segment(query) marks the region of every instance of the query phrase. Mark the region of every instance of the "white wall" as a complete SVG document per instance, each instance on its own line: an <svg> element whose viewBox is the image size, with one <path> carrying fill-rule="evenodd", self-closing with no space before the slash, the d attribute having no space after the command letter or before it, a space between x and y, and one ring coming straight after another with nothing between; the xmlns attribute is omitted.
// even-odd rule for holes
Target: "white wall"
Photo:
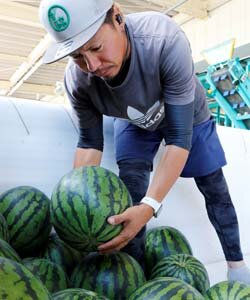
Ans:
<svg viewBox="0 0 250 300"><path fill-rule="evenodd" d="M31 185L41 190L50 197L52 191L56 184L63 175L72 170L73 166L73 159L78 137L77 129L75 121L70 114L70 110L63 106L49 103L42 103L37 101L0 97L0 193L19 185ZM113 145L111 119L104 120L107 125L105 131L105 150L103 156L103 165L108 166L115 171L116 169L113 158L112 146L108 145Z"/></svg>
<svg viewBox="0 0 250 300"><path fill-rule="evenodd" d="M182 25L183 30L185 31L189 39L192 48L194 61L197 62L204 59L201 54L202 50L210 48L222 42L232 38L236 38L236 47L249 43L250 39L249 21L250 1L248 0L233 0L215 10L211 12L209 17L203 20L198 19L194 19ZM249 56L250 54L250 48L249 50Z"/></svg>

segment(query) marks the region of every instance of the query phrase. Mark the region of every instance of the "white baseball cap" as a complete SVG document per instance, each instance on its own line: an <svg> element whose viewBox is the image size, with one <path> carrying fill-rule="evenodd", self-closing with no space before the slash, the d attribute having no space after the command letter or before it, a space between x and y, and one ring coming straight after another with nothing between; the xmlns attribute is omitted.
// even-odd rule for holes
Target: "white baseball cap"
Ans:
<svg viewBox="0 0 250 300"><path fill-rule="evenodd" d="M113 0L73 0L75 1L67 0L42 0L39 9L39 17L42 24L53 39L43 58L43 63L52 63L65 57L82 46L92 38L104 22L107 11L113 6Z"/></svg>

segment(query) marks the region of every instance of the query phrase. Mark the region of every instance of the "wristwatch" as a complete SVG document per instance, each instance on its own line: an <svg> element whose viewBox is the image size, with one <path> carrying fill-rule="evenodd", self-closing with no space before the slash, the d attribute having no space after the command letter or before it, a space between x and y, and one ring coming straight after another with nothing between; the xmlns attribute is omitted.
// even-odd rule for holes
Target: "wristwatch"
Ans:
<svg viewBox="0 0 250 300"><path fill-rule="evenodd" d="M150 197L144 197L140 202L140 204L144 203L153 208L154 213L153 214L153 215L156 219L159 215L161 211L163 206L162 203L160 203L154 199Z"/></svg>

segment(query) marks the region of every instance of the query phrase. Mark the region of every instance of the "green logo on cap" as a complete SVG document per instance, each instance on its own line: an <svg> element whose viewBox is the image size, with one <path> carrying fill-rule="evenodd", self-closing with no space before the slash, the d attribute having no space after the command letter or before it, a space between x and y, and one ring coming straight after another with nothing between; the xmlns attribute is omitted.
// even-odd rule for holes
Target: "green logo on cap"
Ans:
<svg viewBox="0 0 250 300"><path fill-rule="evenodd" d="M70 17L66 9L61 6L57 5L54 5L49 8L48 14L48 18L51 26L55 31L59 32L63 31L67 29L70 23Z"/></svg>

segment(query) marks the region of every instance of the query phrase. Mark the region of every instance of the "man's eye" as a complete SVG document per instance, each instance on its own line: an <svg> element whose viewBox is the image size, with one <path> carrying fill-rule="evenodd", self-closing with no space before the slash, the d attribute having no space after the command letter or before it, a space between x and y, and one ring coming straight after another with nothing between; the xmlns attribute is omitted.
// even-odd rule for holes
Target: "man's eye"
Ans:
<svg viewBox="0 0 250 300"><path fill-rule="evenodd" d="M78 53L73 53L68 56L72 57L74 59L78 59L82 58L82 54Z"/></svg>
<svg viewBox="0 0 250 300"><path fill-rule="evenodd" d="M97 51L101 49L101 46L97 46L99 47L92 48L92 51Z"/></svg>

